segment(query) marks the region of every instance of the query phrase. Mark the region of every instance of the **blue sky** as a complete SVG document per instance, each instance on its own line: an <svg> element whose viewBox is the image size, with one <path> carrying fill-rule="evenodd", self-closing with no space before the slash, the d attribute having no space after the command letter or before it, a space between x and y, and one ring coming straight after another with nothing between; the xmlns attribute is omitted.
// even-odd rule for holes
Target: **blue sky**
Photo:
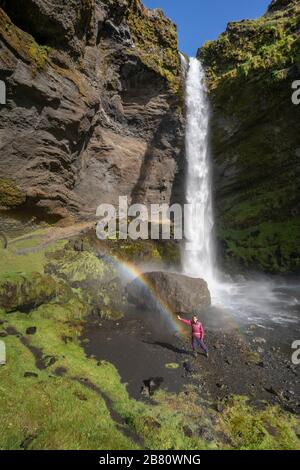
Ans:
<svg viewBox="0 0 300 470"><path fill-rule="evenodd" d="M142 0L145 6L149 8L161 8L169 18L170 18L177 24L179 37L179 45L181 50L185 53L191 56L195 56L198 47L200 47L208 40L216 39L226 28L228 21L237 21L243 19L255 18L261 16L266 10L272 0Z"/></svg>

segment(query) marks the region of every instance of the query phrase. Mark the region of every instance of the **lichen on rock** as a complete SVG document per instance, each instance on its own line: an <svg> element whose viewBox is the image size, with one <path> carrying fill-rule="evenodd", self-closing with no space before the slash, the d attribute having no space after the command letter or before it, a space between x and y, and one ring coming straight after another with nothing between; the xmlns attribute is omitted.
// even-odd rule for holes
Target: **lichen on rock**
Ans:
<svg viewBox="0 0 300 470"><path fill-rule="evenodd" d="M0 178L0 208L12 208L20 205L24 203L26 199L24 192L19 189L14 181L9 179L4 179Z"/></svg>
<svg viewBox="0 0 300 470"><path fill-rule="evenodd" d="M130 0L128 11L128 24L134 40L134 50L129 52L134 54L138 54L144 64L153 69L164 77L168 82L172 91L178 92L180 85L180 62L178 48L177 30L175 24L166 18L160 9L151 10L145 9L139 0Z"/></svg>
<svg viewBox="0 0 300 470"><path fill-rule="evenodd" d="M48 55L52 49L46 45L39 45L32 36L19 28L15 25L13 23L4 11L0 7L0 36L2 40L9 47L13 49L17 57L19 56L30 63L35 70L43 69L46 65Z"/></svg>

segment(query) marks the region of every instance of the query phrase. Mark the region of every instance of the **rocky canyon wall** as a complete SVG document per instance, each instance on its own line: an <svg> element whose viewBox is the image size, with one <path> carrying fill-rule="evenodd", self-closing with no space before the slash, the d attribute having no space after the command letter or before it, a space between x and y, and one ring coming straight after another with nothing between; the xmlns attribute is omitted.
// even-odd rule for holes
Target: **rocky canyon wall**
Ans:
<svg viewBox="0 0 300 470"><path fill-rule="evenodd" d="M0 79L6 83L7 103L0 106L0 211L6 215L12 209L23 214L36 214L45 219L92 219L98 205L103 202L117 204L119 195L127 195L130 202L158 203L183 202L184 172L184 96L176 27L160 10L148 10L137 0L0 0ZM300 80L300 0L273 0L266 14L260 19L231 23L217 41L209 42L197 52L206 69L212 114L211 125L211 144L214 161L214 188L216 229L219 251L226 267L241 266L272 272L296 272L300 266L300 167L300 134L298 130L300 107L291 102L293 80Z"/></svg>
<svg viewBox="0 0 300 470"><path fill-rule="evenodd" d="M0 206L5 209L19 207L20 211L36 209L43 217L66 218L88 218L93 216L98 205L103 202L117 204L119 195L127 195L129 200L149 203L174 202L182 198L183 143L182 86L176 27L158 10L150 11L143 7L139 0L70 0L63 2L56 0L0 0L0 79L7 84L7 104L0 107Z"/></svg>

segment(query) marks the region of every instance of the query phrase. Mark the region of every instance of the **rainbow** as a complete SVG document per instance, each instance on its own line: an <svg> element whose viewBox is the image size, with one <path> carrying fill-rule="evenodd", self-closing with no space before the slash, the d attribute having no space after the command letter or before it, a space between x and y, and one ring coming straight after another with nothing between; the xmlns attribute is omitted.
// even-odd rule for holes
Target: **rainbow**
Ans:
<svg viewBox="0 0 300 470"><path fill-rule="evenodd" d="M186 335L187 331L181 323L177 319L175 314L166 302L159 296L157 294L150 282L145 278L143 271L135 265L127 261L122 260L115 256L107 255L106 256L112 260L112 262L118 266L119 271L128 277L132 280L138 280L142 286L146 288L149 293L158 306L160 312L164 317L171 329L176 332L182 334Z"/></svg>
<svg viewBox="0 0 300 470"><path fill-rule="evenodd" d="M171 330L178 334L188 337L190 333L189 329L177 320L176 314L172 310L168 304L159 296L157 294L150 282L145 278L144 273L139 267L114 255L110 255L106 254L106 257L110 259L117 268L121 274L128 278L128 281L138 280L142 286L146 288L149 293L158 306L160 314L164 317ZM222 310L225 316L224 319L226 326L230 329L234 329L240 338L245 342L243 335L237 322L231 313L231 310L215 300L213 303L214 307Z"/></svg>

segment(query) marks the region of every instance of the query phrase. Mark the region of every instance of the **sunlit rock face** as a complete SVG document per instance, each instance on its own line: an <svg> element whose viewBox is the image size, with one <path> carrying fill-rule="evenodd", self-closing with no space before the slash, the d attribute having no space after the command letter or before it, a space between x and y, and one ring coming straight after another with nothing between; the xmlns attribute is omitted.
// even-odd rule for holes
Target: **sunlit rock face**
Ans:
<svg viewBox="0 0 300 470"><path fill-rule="evenodd" d="M226 31L215 41L207 43L197 54L205 66L212 110L211 127L211 144L214 161L214 178L216 233L219 243L219 248L227 267L235 265L272 272L294 272L300 269L300 207L299 203L300 167L300 136L298 128L300 108L292 103L292 83L300 78L300 54L299 31L300 6L298 1L274 0L264 16L255 20L246 20L236 23L229 23Z"/></svg>
<svg viewBox="0 0 300 470"><path fill-rule="evenodd" d="M183 145L182 86L176 27L158 10L151 11L144 8L139 0L113 0L109 2L98 0L69 0L62 3L57 0L0 0L0 80L4 80L7 86L7 106L0 106L0 178L8 182L14 194L19 191L23 197L14 205L24 211L35 207L43 214L57 217L91 217L101 202L117 203L119 195L127 195L130 200L148 203L178 201L182 196Z"/></svg>
<svg viewBox="0 0 300 470"><path fill-rule="evenodd" d="M198 312L210 306L211 302L210 293L206 281L199 278L191 278L187 276L179 274L163 272L147 272L140 278L134 279L127 287L127 292L128 300L137 306L150 309L156 306L159 310L161 307L161 300L172 312L189 314ZM146 286L151 286L150 292Z"/></svg>

